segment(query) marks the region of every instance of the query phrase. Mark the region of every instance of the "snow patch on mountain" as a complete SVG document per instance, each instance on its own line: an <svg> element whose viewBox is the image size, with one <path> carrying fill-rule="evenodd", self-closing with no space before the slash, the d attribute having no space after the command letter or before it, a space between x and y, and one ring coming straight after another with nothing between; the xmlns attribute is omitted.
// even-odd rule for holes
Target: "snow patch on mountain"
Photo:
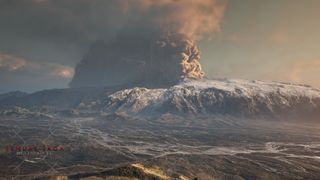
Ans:
<svg viewBox="0 0 320 180"><path fill-rule="evenodd" d="M288 83L244 80L234 79L230 79L210 80L206 79L204 80L185 80L174 86L166 88L150 89L137 87L118 91L94 102L94 107L107 112L124 112L134 114L142 114L149 115L170 113L177 114L214 114L243 115L243 116L252 115L272 116L279 115L303 115L318 116L320 111L320 90L307 85L298 85Z"/></svg>

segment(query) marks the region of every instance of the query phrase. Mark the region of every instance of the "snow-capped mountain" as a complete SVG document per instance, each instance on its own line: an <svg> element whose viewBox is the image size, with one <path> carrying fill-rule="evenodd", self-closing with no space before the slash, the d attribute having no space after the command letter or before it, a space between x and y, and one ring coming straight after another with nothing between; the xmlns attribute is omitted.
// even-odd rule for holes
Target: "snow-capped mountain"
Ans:
<svg viewBox="0 0 320 180"><path fill-rule="evenodd" d="M91 107L100 109L107 112L124 112L132 114L145 114L152 115L169 113L178 114L224 114L242 116L260 115L263 116L291 115L314 116L319 117L320 113L320 90L306 85L298 85L286 83L242 80L233 80L224 79L220 80L186 80L178 84L168 88L150 89L139 87L122 90L116 92L103 98L98 99L86 105Z"/></svg>
<svg viewBox="0 0 320 180"><path fill-rule="evenodd" d="M37 110L46 107L53 109L53 113L58 112L55 110L73 109L77 111L92 112L103 112L107 113L122 112L133 115L159 116L167 113L177 115L227 115L239 117L245 117L254 116L267 117L288 116L294 118L304 117L303 119L310 118L315 119L320 119L320 89L305 85L299 85L287 83L260 81L221 79L211 80L205 79L203 80L185 80L175 85L165 88L150 88L140 87L128 88L120 87L61 89L48 90L16 96L2 95L0 101L0 107L15 107L32 108Z"/></svg>

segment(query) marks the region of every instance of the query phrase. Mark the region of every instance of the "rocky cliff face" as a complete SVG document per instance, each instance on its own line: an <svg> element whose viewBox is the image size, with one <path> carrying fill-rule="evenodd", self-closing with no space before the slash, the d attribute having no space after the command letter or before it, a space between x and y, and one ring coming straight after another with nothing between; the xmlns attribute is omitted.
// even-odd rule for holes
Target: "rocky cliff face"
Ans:
<svg viewBox="0 0 320 180"><path fill-rule="evenodd" d="M110 95L92 102L91 104L93 108L97 108L109 112L124 112L132 114L149 115L156 115L168 113L179 114L186 114L207 115L222 114L241 116L273 116L288 115L293 117L297 116L320 117L320 90L306 85L297 85L285 83L241 80L187 80L168 88L160 89L135 88L122 90Z"/></svg>

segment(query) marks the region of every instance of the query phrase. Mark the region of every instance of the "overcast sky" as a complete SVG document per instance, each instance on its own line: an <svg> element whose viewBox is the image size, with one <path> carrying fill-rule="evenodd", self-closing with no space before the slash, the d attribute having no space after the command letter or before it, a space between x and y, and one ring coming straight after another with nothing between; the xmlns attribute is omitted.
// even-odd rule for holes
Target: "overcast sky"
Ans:
<svg viewBox="0 0 320 180"><path fill-rule="evenodd" d="M117 31L128 19L119 9L113 8L126 1L126 0L19 0L0 0L0 93L16 90L20 90L30 92L43 89L68 87L68 83L72 78L74 68L85 54L92 43L99 39L111 39ZM221 21L220 30L210 37L202 39L199 43L202 53L202 65L208 77L221 77L272 80L310 84L320 88L320 53L319 49L320 37L320 1L316 0L229 0L226 5L224 15Z"/></svg>

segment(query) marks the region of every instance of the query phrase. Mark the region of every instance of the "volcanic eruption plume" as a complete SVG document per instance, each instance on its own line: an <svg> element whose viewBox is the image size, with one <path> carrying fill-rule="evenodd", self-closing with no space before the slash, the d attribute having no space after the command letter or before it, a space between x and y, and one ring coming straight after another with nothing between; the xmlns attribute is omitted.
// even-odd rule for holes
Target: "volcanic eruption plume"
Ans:
<svg viewBox="0 0 320 180"><path fill-rule="evenodd" d="M120 0L117 7L127 19L119 29L114 39L106 41L100 41L95 43L91 48L89 52L76 67L75 75L70 84L72 87L85 86L101 86L131 84L140 84L154 86L161 86L174 83L184 78L190 78L199 79L204 77L204 73L201 67L200 60L200 51L194 43L202 38L210 36L219 30L220 20L224 12L225 0L131 0Z"/></svg>

